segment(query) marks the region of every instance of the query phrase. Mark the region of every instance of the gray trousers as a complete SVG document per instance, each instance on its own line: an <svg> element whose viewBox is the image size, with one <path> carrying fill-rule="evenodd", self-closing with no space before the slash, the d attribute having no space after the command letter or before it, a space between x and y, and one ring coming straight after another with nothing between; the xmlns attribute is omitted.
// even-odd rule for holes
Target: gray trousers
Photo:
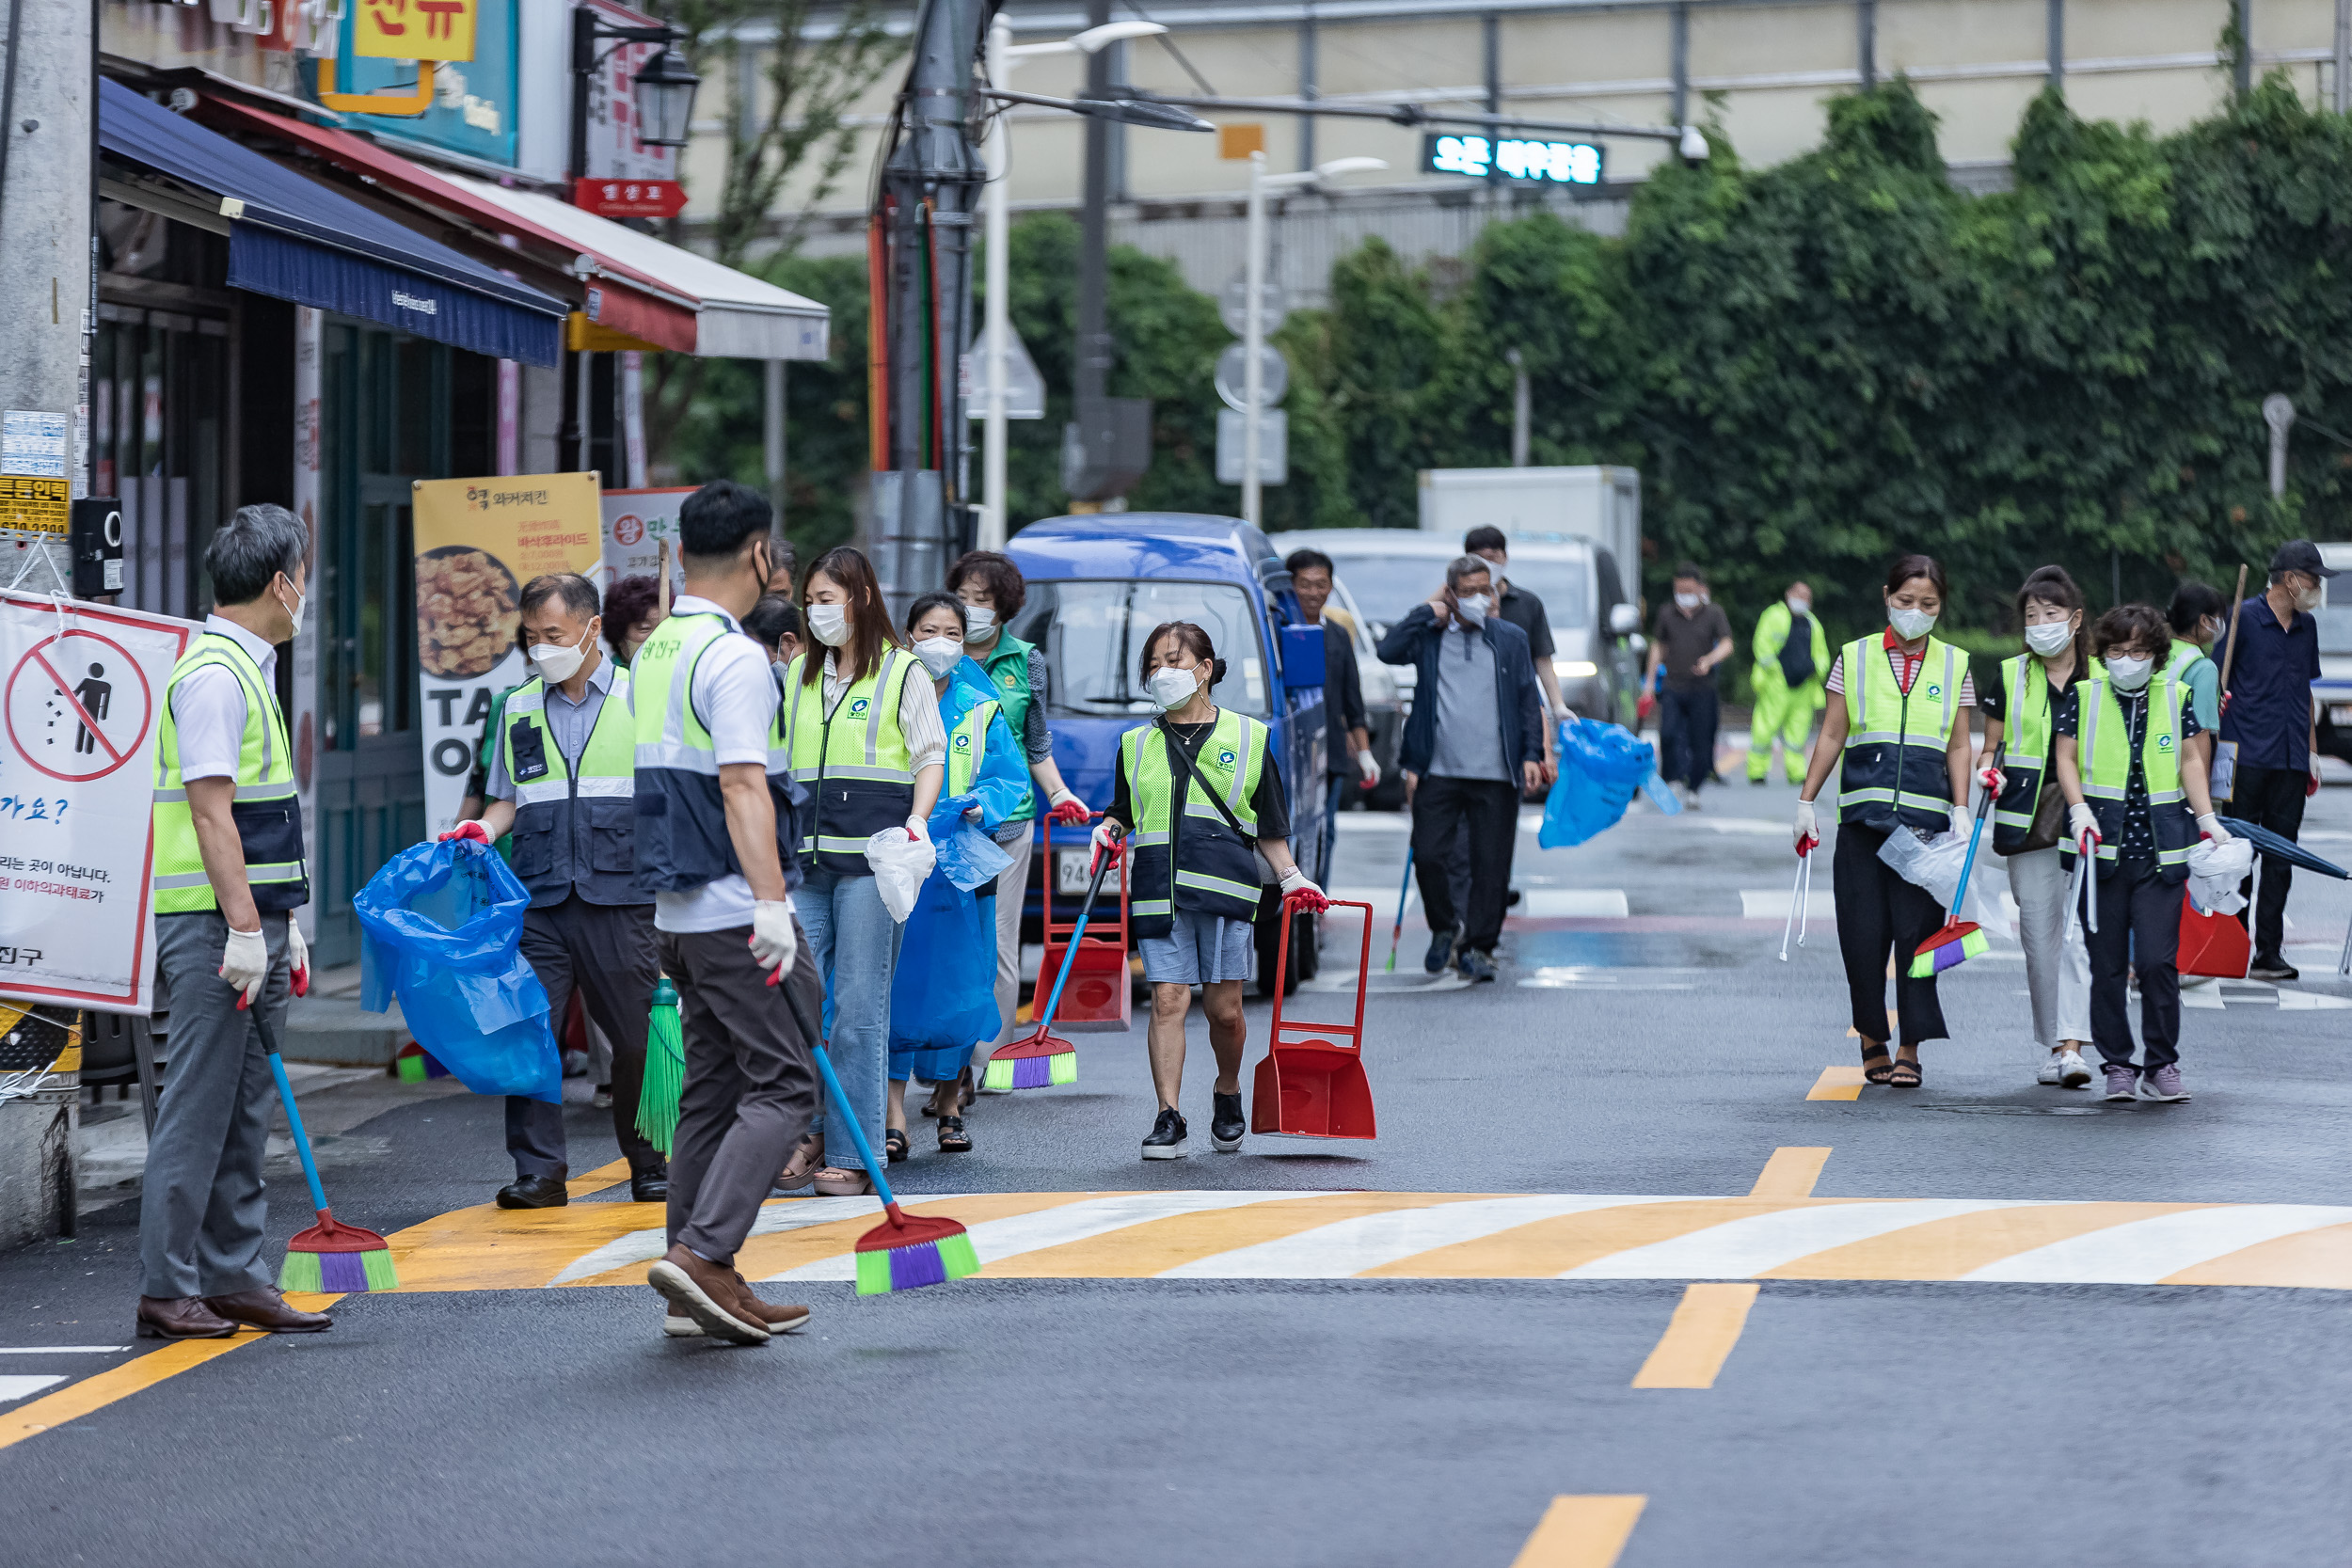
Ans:
<svg viewBox="0 0 2352 1568"><path fill-rule="evenodd" d="M562 904L527 910L519 947L549 996L549 1028L561 1031L575 988L580 992L586 1013L607 1036L612 1053L612 1118L615 1139L633 1174L660 1172L664 1163L660 1152L639 1134L635 1126L644 1069L652 990L659 974L652 905L592 905L574 894ZM568 1160L563 1105L512 1095L506 1101L507 1147L519 1178L568 1176Z"/></svg>
<svg viewBox="0 0 2352 1568"><path fill-rule="evenodd" d="M235 1006L240 992L219 977L229 926L219 911L158 915L155 921L159 967L170 998L167 1083L160 1097L144 1172L140 1218L141 1294L164 1299L230 1294L271 1283L275 1275L262 1258L267 1211L262 1172L270 1112L278 1098L275 1083L253 1015ZM272 967L257 1005L266 1007L282 1047L291 976L285 965L287 913L261 915Z"/></svg>
<svg viewBox="0 0 2352 1568"><path fill-rule="evenodd" d="M783 1165L810 1128L819 1089L810 1048L782 997L750 953L748 927L706 933L660 933L661 966L680 989L685 1056L684 1085L671 1163L667 1223L669 1239L713 1263L730 1267ZM787 982L804 1017L817 1022L823 1000L807 936L795 920L798 952Z"/></svg>

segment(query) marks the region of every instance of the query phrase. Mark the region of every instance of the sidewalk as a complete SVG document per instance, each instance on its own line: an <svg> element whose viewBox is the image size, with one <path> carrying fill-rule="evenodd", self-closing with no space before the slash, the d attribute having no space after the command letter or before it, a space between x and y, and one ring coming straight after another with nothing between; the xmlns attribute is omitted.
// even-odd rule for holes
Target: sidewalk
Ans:
<svg viewBox="0 0 2352 1568"><path fill-rule="evenodd" d="M410 1037L397 1003L387 1013L367 1013L360 1008L361 967L353 964L315 973L309 996L292 1000L283 1049L287 1060L380 1068L389 1064Z"/></svg>

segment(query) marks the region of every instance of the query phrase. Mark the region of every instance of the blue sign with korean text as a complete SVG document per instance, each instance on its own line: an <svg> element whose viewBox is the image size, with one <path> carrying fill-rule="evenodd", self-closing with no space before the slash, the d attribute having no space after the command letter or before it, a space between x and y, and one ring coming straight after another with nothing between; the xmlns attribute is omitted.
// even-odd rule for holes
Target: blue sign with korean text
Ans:
<svg viewBox="0 0 2352 1568"><path fill-rule="evenodd" d="M420 117L349 115L353 128L416 142L510 168L516 163L517 0L481 0L476 8L474 59L436 63L433 106ZM354 32L358 6L346 6L340 37L336 88L339 93L403 93L412 91L419 67L413 61L364 58L356 54Z"/></svg>

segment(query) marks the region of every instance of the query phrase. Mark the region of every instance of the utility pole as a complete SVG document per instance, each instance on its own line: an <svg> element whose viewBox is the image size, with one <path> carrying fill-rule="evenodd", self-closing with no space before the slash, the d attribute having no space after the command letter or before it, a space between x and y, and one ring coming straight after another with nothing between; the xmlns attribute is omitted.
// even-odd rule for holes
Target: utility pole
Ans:
<svg viewBox="0 0 2352 1568"><path fill-rule="evenodd" d="M1083 436L1091 432L1102 416L1114 351L1107 325L1107 218L1110 141L1108 121L1090 115L1085 121L1085 151L1074 367L1074 412ZM1109 97L1109 60L1105 52L1098 51L1087 56L1086 97L1098 101ZM1088 28L1105 25L1109 19L1109 0L1088 0Z"/></svg>

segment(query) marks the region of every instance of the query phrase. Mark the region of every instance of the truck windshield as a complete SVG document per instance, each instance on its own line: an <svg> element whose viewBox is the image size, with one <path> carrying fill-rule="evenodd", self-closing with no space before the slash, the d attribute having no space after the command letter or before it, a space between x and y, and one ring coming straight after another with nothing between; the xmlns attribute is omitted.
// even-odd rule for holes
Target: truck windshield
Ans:
<svg viewBox="0 0 2352 1568"><path fill-rule="evenodd" d="M1049 715L1064 717L1121 717L1157 712L1137 680L1138 664L1151 632L1163 623L1184 621L1200 625L1228 666L1227 677L1212 689L1212 699L1219 705L1254 718L1268 718L1268 687L1258 631L1248 594L1231 584L1151 579L1030 581L1025 605L1007 627L1011 634L1041 648L1047 659Z"/></svg>
<svg viewBox="0 0 2352 1568"><path fill-rule="evenodd" d="M1362 613L1382 628L1402 618L1415 604L1426 600L1443 585L1446 560L1432 556L1333 552L1337 573ZM1541 597L1549 624L1556 630L1584 626L1591 594L1588 565L1581 560L1549 560L1514 556L1507 574L1510 582Z"/></svg>

